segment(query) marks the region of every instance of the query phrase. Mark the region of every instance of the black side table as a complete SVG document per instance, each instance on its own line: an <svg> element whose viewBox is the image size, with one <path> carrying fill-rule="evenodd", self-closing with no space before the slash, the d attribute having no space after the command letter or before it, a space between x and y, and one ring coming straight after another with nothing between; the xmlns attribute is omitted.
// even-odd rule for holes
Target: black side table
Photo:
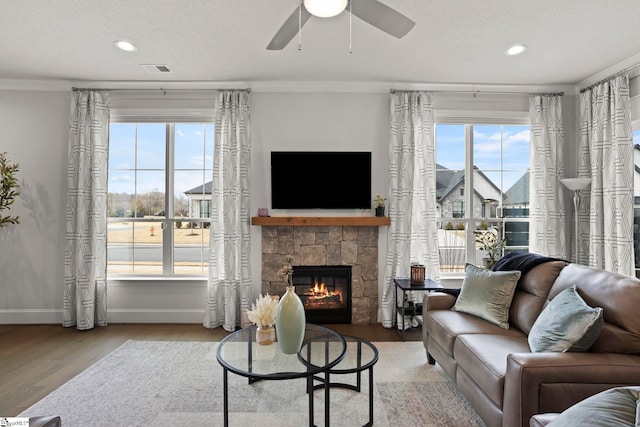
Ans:
<svg viewBox="0 0 640 427"><path fill-rule="evenodd" d="M394 315L393 326L395 326L403 341L405 341L405 316L408 314L413 316L419 314L415 306L408 311L405 302L407 292L416 291L426 292L435 291L458 295L460 289L454 288L447 288L436 282L431 279L426 279L421 283L412 283L409 278L394 278L393 281L395 285L394 298ZM398 311L400 311L402 318L402 329L398 328L399 324L397 319ZM398 291L402 292L402 301L397 300Z"/></svg>

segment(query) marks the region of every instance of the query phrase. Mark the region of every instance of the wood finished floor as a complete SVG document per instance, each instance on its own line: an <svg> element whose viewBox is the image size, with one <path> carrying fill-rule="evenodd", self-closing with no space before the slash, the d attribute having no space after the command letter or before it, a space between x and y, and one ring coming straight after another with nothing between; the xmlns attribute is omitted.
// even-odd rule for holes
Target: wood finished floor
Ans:
<svg viewBox="0 0 640 427"><path fill-rule="evenodd" d="M171 341L209 341L214 342L222 340L229 333L221 328L209 329L197 324L112 324L106 327L100 327L86 331L79 331L73 328L64 328L58 325L0 325L0 417L10 417L15 416L41 399L128 340ZM373 342L392 341L401 341L399 334L393 329L383 328L380 324L363 326L357 325L326 325L345 335L357 336ZM407 341L421 341L421 331L419 327L405 332Z"/></svg>

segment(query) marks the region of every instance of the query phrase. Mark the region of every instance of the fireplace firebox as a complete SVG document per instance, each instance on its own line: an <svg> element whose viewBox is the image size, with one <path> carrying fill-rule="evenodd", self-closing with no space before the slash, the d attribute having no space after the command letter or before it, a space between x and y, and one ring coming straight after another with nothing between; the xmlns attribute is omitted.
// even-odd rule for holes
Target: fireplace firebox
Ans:
<svg viewBox="0 0 640 427"><path fill-rule="evenodd" d="M296 293L302 301L305 311L307 323L343 323L350 324L352 320L351 313L351 266L293 266L293 283Z"/></svg>

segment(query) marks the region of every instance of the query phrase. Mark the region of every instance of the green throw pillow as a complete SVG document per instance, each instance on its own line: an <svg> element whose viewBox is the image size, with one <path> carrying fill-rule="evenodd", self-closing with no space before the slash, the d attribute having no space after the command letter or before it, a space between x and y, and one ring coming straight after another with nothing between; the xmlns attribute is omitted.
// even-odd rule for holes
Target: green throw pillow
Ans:
<svg viewBox="0 0 640 427"><path fill-rule="evenodd" d="M586 399L568 408L547 425L547 427L574 427L597 426L615 427L640 426L640 413L638 413L640 402L640 387L618 387L601 392Z"/></svg>
<svg viewBox="0 0 640 427"><path fill-rule="evenodd" d="M477 267L471 264L465 264L465 276L460 293L454 305L452 310L469 314L482 318L503 328L508 329L509 311L517 283L521 275L521 271L493 271Z"/></svg>
<svg viewBox="0 0 640 427"><path fill-rule="evenodd" d="M583 352L588 350L598 337L603 325L603 309L598 307L594 308L587 305L578 293L575 286L562 291L546 306L534 323L528 336L529 346L533 352Z"/></svg>

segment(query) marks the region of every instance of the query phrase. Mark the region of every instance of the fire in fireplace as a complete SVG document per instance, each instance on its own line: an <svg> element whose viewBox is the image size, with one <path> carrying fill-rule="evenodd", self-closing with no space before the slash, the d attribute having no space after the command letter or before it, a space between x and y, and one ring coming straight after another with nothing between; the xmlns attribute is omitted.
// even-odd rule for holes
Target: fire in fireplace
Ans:
<svg viewBox="0 0 640 427"><path fill-rule="evenodd" d="M351 266L293 266L293 282L296 293L302 301L305 311L307 323L351 323Z"/></svg>

